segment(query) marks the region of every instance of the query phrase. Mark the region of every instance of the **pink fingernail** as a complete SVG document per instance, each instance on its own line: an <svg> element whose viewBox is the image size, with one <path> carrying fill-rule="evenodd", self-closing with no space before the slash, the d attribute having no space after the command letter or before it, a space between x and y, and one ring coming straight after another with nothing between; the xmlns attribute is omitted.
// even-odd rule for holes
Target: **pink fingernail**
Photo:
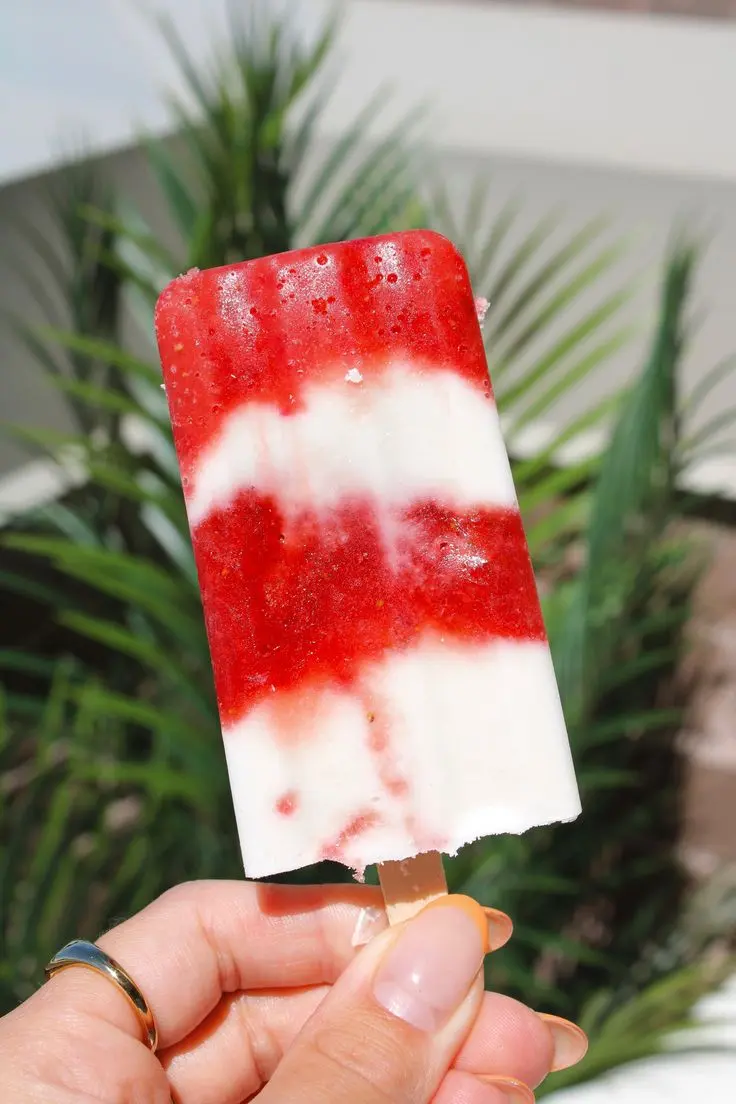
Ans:
<svg viewBox="0 0 736 1104"><path fill-rule="evenodd" d="M365 945L388 927L388 919L384 909L370 907L361 909L352 938L352 946L357 948Z"/></svg>
<svg viewBox="0 0 736 1104"><path fill-rule="evenodd" d="M563 1018L549 1014L539 1013L540 1018L545 1022L552 1036L554 1049L552 1072L560 1071L575 1065L583 1059L588 1049L588 1038L584 1031L575 1024Z"/></svg>
<svg viewBox="0 0 736 1104"><path fill-rule="evenodd" d="M489 944L491 951L496 951L502 948L510 940L513 933L513 922L507 914L499 910L488 907L482 907L487 920L489 931Z"/></svg>
<svg viewBox="0 0 736 1104"><path fill-rule="evenodd" d="M387 1011L422 1031L436 1032L463 1002L482 965L485 951L486 920L479 906L475 905L479 918L471 914L467 898L461 898L457 903L451 895L435 902L406 925L376 974L373 990L376 999Z"/></svg>
<svg viewBox="0 0 736 1104"><path fill-rule="evenodd" d="M535 1096L533 1092L525 1083L513 1078L477 1075L480 1081L499 1090L505 1097L509 1104L535 1104Z"/></svg>

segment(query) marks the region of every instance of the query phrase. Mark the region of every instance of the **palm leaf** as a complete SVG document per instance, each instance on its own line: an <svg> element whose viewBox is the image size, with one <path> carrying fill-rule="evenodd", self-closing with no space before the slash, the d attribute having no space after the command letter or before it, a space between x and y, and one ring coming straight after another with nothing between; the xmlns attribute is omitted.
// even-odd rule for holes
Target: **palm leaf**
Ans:
<svg viewBox="0 0 736 1104"><path fill-rule="evenodd" d="M164 268L171 270L173 276L176 263L175 257L143 221L137 212L133 213L128 207L124 214L118 210L114 212L103 210L93 206L86 206L82 213L89 222L111 232L117 244L122 240L137 247L143 254L155 260ZM111 255L108 251L105 258L108 262Z"/></svg>
<svg viewBox="0 0 736 1104"><path fill-rule="evenodd" d="M518 292L514 300L492 327L497 338L511 330L560 277L570 265L575 263L587 250L589 246L597 242L608 227L607 220L597 219L583 226L557 248L549 259L543 262ZM595 280L595 269L606 270L621 255L622 247L620 243L601 252L594 262L588 264L575 278L572 287L580 282L584 285ZM575 290L568 292L569 298L575 298Z"/></svg>
<svg viewBox="0 0 736 1104"><path fill-rule="evenodd" d="M380 89L358 113L349 127L333 145L319 167L311 172L311 178L301 185L305 193L300 196L299 209L300 222L302 226L301 232L306 242L318 240L310 230L310 225L316 226L320 205L324 203L325 194L333 187L335 178L341 173L346 162L357 152L362 155L365 151L365 131L373 122L388 100L388 93L386 89Z"/></svg>
<svg viewBox="0 0 736 1104"><path fill-rule="evenodd" d="M468 254L469 271L475 287L481 291L490 287L499 254L521 213L522 205L517 198L508 199L494 220L490 231L483 242L474 247L474 242L478 239L477 226L466 226L466 236L458 239L467 242L471 250Z"/></svg>
<svg viewBox="0 0 736 1104"><path fill-rule="evenodd" d="M61 376L53 378L52 383L55 388L65 394L71 396L86 406L98 411L106 411L121 415L140 415L141 411L139 405L122 392L116 391L82 380Z"/></svg>
<svg viewBox="0 0 736 1104"><path fill-rule="evenodd" d="M39 327L36 331L40 337L92 360L99 361L120 370L125 374L159 385L160 381L160 373L158 369L130 354L118 344L71 331L60 330L52 327Z"/></svg>
<svg viewBox="0 0 736 1104"><path fill-rule="evenodd" d="M576 611L576 624L568 630L566 656L560 654L558 674L565 692L572 696L572 685L593 687L612 657L617 629L636 583L638 558L659 531L674 489L673 451L677 440L677 409L676 380L682 352L683 316L696 256L691 245L676 245L667 267L663 289L660 322L645 370L625 401L599 474L587 538L587 563Z"/></svg>
<svg viewBox="0 0 736 1104"><path fill-rule="evenodd" d="M572 420L561 420L564 401L576 388L596 377L601 381L611 360L624 352L635 331L628 319L622 320L632 297L629 284L594 297L602 277L614 274L626 248L620 241L607 242L608 220L592 220L561 240L559 214L544 216L525 233L515 232L520 220L520 203L510 200L488 222L492 196L487 186L477 182L470 195L465 220L455 219L449 199L439 190L432 198L438 228L460 236L475 288L488 296L491 305L483 328L508 449L516 460L513 470L520 502L527 519L534 555L554 555L552 549L579 532L587 520L586 486L597 471L596 446L592 455L570 460L596 426L605 424L619 401L618 392L596 402ZM534 444L532 460L526 460L525 436L551 424L557 429L546 444ZM536 518L533 511L544 505L544 518ZM549 470L562 462L566 470ZM479 235L477 225L486 227Z"/></svg>
<svg viewBox="0 0 736 1104"><path fill-rule="evenodd" d="M315 224L308 220L302 232L306 240L321 241L338 241L357 236L365 232L366 220L376 221L375 208L385 205L389 195L389 212L393 206L401 210L412 195L416 195L416 184L410 158L413 131L423 112L414 112L404 118L379 142L369 148L354 167L347 167L343 158L336 177L341 181L339 189L329 195L328 209Z"/></svg>
<svg viewBox="0 0 736 1104"><path fill-rule="evenodd" d="M173 159L168 153L163 144L154 140L146 143L148 159L157 180L168 209L174 217L175 224L183 240L187 241L192 238L201 216L201 205L193 191L187 184Z"/></svg>
<svg viewBox="0 0 736 1104"><path fill-rule="evenodd" d="M696 1008L699 1001L715 987L721 985L734 969L734 962L721 958L702 962L678 971L665 979L652 984L637 994L632 993L627 1001L618 1005L613 994L599 993L590 1001L581 1018L581 1023L590 1034L591 1046L583 1062L577 1067L553 1076L545 1085L543 1094L591 1080L615 1068L671 1051L676 1033L690 1029L697 1025ZM688 1048L681 1045L675 1049L681 1054L687 1053ZM701 1042L698 1051L706 1049Z"/></svg>
<svg viewBox="0 0 736 1104"><path fill-rule="evenodd" d="M500 311L505 299L519 278L536 258L540 250L549 241L559 224L559 215L550 213L537 222L514 249L484 290L490 304L487 322L493 327L495 317Z"/></svg>
<svg viewBox="0 0 736 1104"><path fill-rule="evenodd" d="M507 431L508 438L513 441L517 435L524 427L542 417L552 409L572 390L605 365L628 345L635 332L634 327L628 326L619 329L602 340L582 356L561 374L554 378L548 387L537 394L513 420ZM591 427L589 422L585 428Z"/></svg>
<svg viewBox="0 0 736 1104"><path fill-rule="evenodd" d="M625 289L606 297L603 301L570 326L560 338L529 367L524 369L515 380L506 382L502 377L499 387L499 397L506 411L529 396L533 387L548 379L550 374L564 364L569 356L600 332L602 328L616 317L631 298L631 290ZM505 367L509 365L510 361L505 361Z"/></svg>

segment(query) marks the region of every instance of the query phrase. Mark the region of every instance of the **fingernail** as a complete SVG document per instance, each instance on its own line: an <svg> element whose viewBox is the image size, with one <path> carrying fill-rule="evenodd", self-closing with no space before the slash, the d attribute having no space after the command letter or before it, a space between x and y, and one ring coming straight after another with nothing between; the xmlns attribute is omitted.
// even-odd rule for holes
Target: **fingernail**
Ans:
<svg viewBox="0 0 736 1104"><path fill-rule="evenodd" d="M511 938L513 931L513 923L510 917L502 911L487 907L482 907L487 920L489 932L489 947L491 951L496 951L502 948Z"/></svg>
<svg viewBox="0 0 736 1104"><path fill-rule="evenodd" d="M499 1090L511 1104L535 1104L535 1096L533 1092L525 1083L513 1078L497 1077L482 1075L477 1075L480 1081Z"/></svg>
<svg viewBox="0 0 736 1104"><path fill-rule="evenodd" d="M539 1013L540 1018L545 1022L552 1036L554 1049L553 1056L552 1072L563 1070L575 1065L581 1061L587 1052L588 1048L588 1038L584 1031L575 1024L563 1018L549 1014Z"/></svg>
<svg viewBox="0 0 736 1104"><path fill-rule="evenodd" d="M373 938L388 927L388 919L384 909L371 907L362 909L358 917L352 938L352 946L357 948L369 943Z"/></svg>
<svg viewBox="0 0 736 1104"><path fill-rule="evenodd" d="M436 1032L462 1003L481 967L486 949L487 922L479 905L467 898L448 895L433 903L405 925L376 974L373 987L374 997L389 1013L423 1031Z"/></svg>
<svg viewBox="0 0 736 1104"><path fill-rule="evenodd" d="M479 905L475 899L463 894L452 894L439 896L426 905L424 911L438 907L444 907L449 901L454 909L462 909L478 929L483 945L484 955L491 951L490 936L490 928L484 907Z"/></svg>

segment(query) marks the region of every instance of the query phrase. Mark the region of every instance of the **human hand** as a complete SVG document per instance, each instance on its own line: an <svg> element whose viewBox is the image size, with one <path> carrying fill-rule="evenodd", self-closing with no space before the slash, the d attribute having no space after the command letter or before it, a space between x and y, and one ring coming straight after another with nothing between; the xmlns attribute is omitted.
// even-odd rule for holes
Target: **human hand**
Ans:
<svg viewBox="0 0 736 1104"><path fill-rule="evenodd" d="M534 1100L531 1090L553 1068L566 1068L584 1056L586 1036L570 1023L542 1017L509 997L482 992L483 913L466 898L448 897L402 927L380 932L359 952L351 942L362 909L381 909L380 891L365 886L299 887L233 882L204 882L179 886L97 941L136 981L156 1016L160 1048L155 1056L142 1040L141 1023L129 1002L108 980L86 969L65 969L0 1023L0 1077L4 1099L23 1104L239 1104L256 1096L259 1104L520 1104Z"/></svg>

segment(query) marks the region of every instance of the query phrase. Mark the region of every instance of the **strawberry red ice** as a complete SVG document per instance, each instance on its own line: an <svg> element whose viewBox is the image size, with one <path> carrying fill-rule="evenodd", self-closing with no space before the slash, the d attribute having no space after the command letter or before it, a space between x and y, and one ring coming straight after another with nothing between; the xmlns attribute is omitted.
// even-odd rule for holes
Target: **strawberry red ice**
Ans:
<svg viewBox="0 0 736 1104"><path fill-rule="evenodd" d="M581 809L538 597L488 374L476 307L464 262L450 243L433 232L414 232L314 248L179 277L163 292L156 310L157 333L202 594L231 783L247 875L271 875L330 857L355 869L432 850L452 853L475 838L574 818Z"/></svg>

